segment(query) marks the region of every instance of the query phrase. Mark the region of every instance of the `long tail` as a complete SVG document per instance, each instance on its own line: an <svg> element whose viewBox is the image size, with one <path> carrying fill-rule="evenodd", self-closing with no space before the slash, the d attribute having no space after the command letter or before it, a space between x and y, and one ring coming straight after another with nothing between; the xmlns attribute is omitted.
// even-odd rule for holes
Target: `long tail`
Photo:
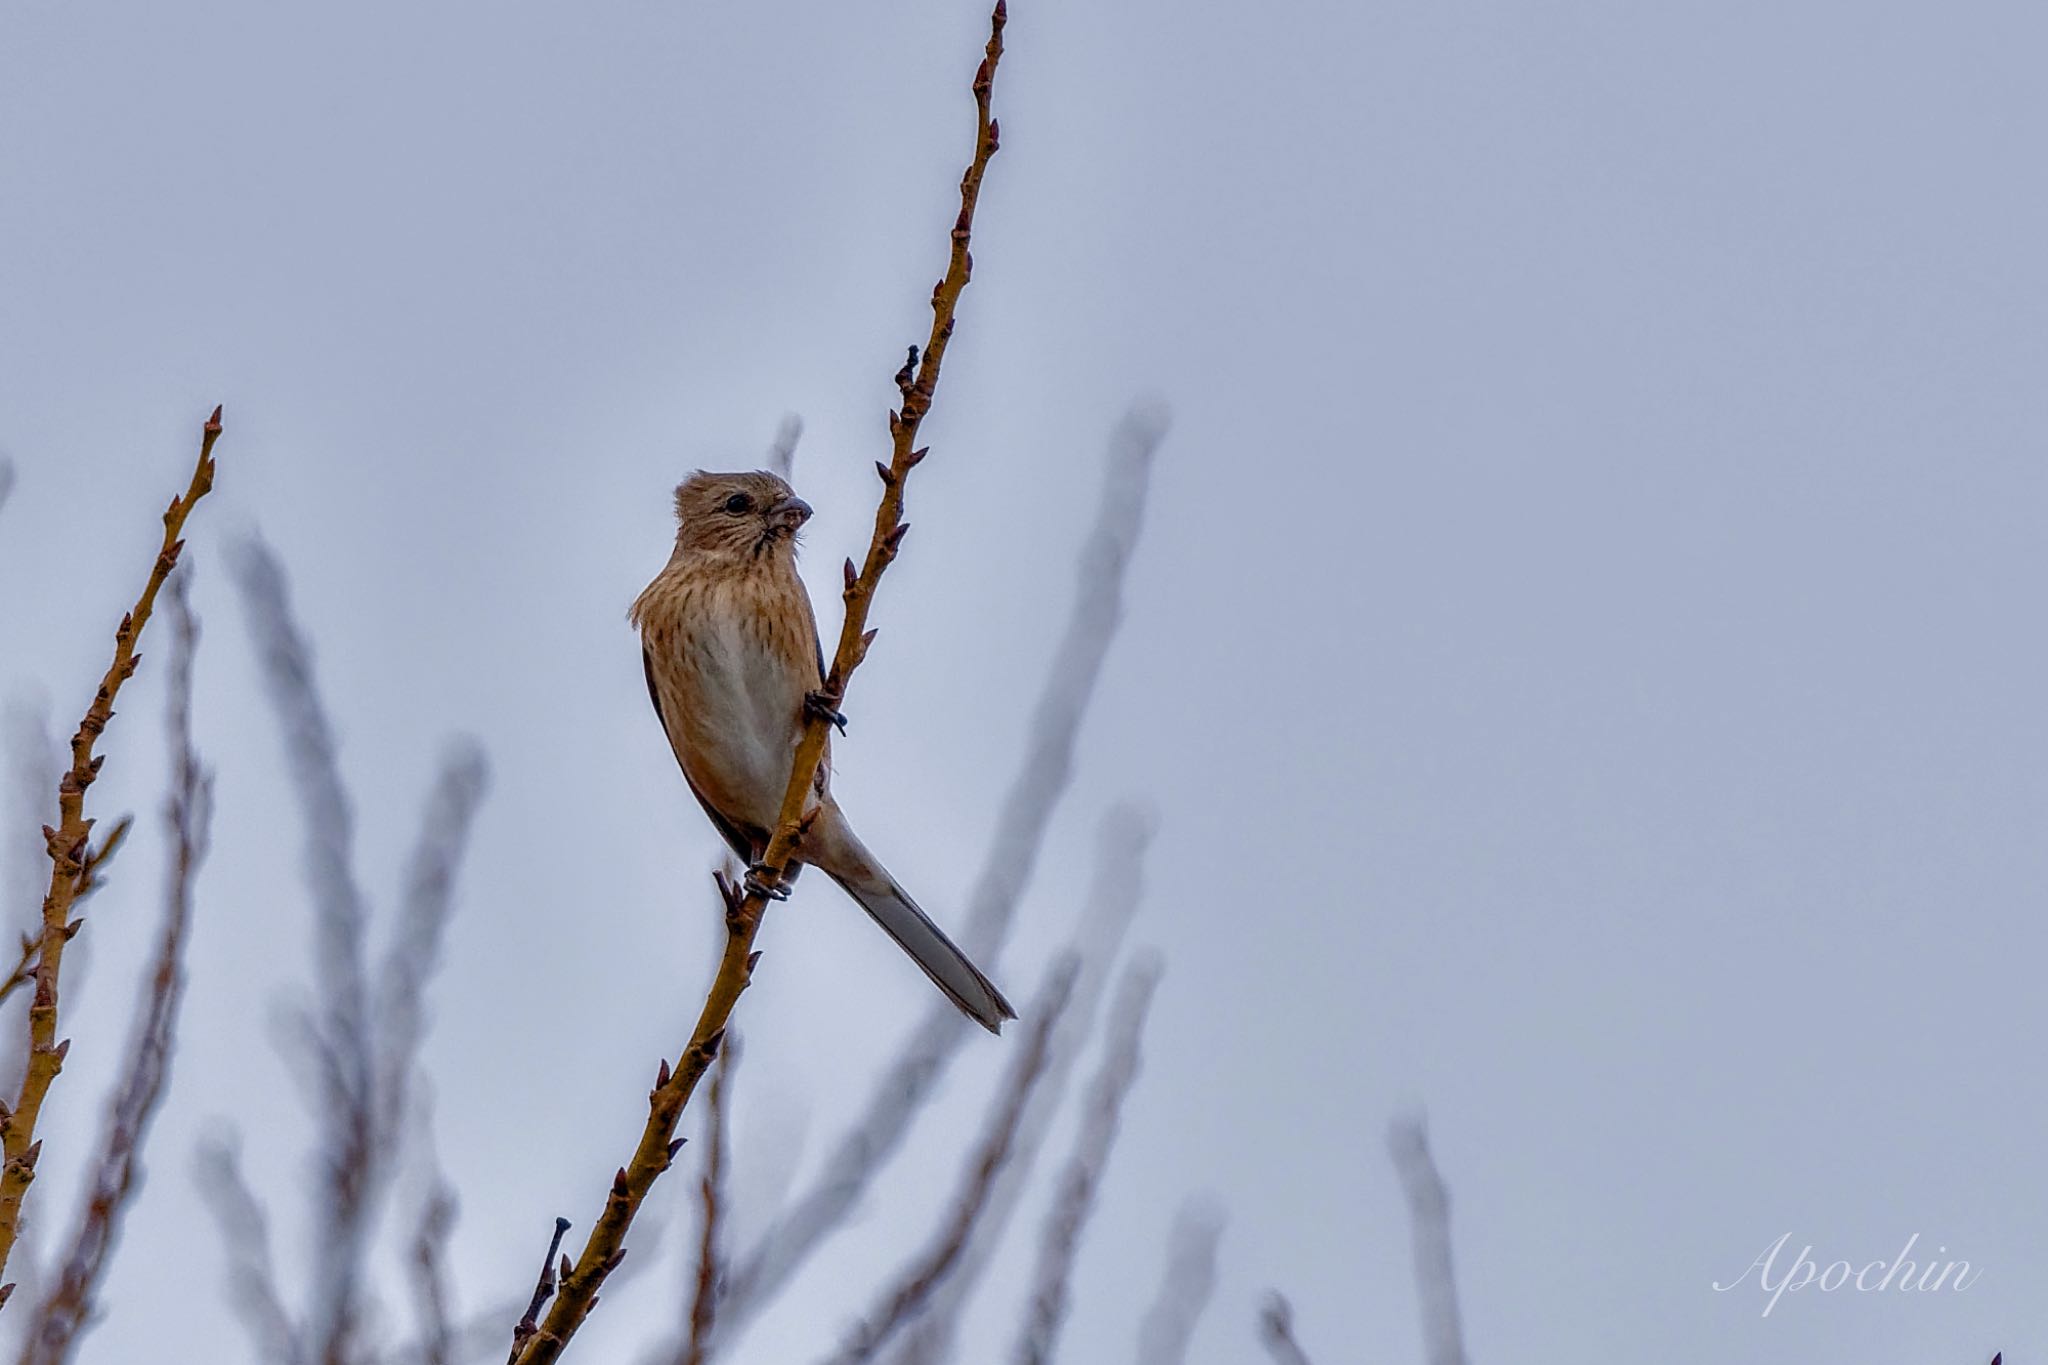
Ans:
<svg viewBox="0 0 2048 1365"><path fill-rule="evenodd" d="M999 990L931 920L853 834L842 817L819 819L806 841L805 860L824 871L849 893L962 1012L993 1033L999 1033L1003 1022L1018 1016Z"/></svg>

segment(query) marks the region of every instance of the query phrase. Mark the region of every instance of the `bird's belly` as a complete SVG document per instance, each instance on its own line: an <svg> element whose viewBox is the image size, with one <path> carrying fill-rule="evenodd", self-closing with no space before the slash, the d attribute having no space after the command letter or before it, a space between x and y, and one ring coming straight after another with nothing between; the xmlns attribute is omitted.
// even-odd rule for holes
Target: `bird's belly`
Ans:
<svg viewBox="0 0 2048 1365"><path fill-rule="evenodd" d="M692 734L685 765L693 779L726 814L762 829L772 829L777 821L801 727L802 687L788 669L742 621L706 621L683 642L683 672L688 681L684 722Z"/></svg>

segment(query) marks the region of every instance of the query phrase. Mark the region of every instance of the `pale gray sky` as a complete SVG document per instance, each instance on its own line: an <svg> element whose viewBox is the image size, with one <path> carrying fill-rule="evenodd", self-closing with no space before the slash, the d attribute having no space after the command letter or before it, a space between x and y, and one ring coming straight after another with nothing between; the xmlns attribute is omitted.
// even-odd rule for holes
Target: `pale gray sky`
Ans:
<svg viewBox="0 0 2048 1365"><path fill-rule="evenodd" d="M997 96L1004 131L902 559L885 584L836 779L866 838L942 920L973 879L1092 510L1105 434L1135 396L1173 407L1124 632L1083 737L1081 768L999 976L1021 998L1069 928L1103 809L1149 797L1162 820L1134 938L1166 955L1146 1063L1081 1271L1071 1358L1128 1357L1181 1198L1206 1190L1229 1215L1196 1365L1250 1359L1259 1293L1281 1286L1317 1359L1419 1360L1404 1203L1381 1138L1389 1116L1424 1104L1453 1204L1468 1339L1476 1361L1677 1360L1928 1365L2048 1354L2048 1182L2040 1174L2048 664L2037 621L2048 505L2041 10L2016 4L1498 3L1234 6L1022 0ZM220 774L220 834L202 885L183 1047L90 1360L241 1358L189 1155L215 1119L239 1122L292 1278L309 1135L268 1024L307 960L297 821L222 552L229 534L259 526L291 570L361 808L363 876L387 903L443 736L475 734L494 766L428 1042L440 1149L462 1186L457 1272L466 1304L524 1293L555 1214L586 1224L702 991L713 913L702 872L716 850L650 715L623 609L668 553L668 488L690 468L755 463L787 410L807 419L796 484L817 509L805 559L830 628L839 558L865 542L900 348L921 335L967 141L981 6L411 5L54 5L12 6L0 107L0 442L19 478L0 520L0 687L76 723L208 407L228 404L220 489L196 519L200 741ZM925 1001L925 986L832 887L807 884L768 926L740 1118L769 1163L798 1130L813 1161ZM746 1361L812 1360L865 1300L876 1258L921 1234L1004 1052L980 1039L891 1176L741 1352ZM93 909L91 965L49 1131L73 1133L95 1113L156 907L153 827ZM1712 1292L1785 1231L1825 1260L1888 1258L1911 1233L1983 1268L1964 1294L1762 1296ZM99 810L157 808L161 677L147 666L112 733ZM664 1270L608 1293L579 1358L622 1361L674 1312ZM74 1167L53 1140L36 1207L68 1216ZM973 1321L1007 1343L1016 1296L991 1292ZM1028 1267L1034 1211L1004 1253Z"/></svg>

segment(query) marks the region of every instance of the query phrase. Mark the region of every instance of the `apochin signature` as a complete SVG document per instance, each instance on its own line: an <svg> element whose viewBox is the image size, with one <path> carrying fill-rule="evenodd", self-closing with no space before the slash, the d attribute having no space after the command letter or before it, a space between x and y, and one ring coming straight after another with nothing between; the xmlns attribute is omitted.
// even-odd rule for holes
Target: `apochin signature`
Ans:
<svg viewBox="0 0 2048 1365"><path fill-rule="evenodd" d="M1774 1270L1791 1235L1788 1231L1771 1244L1735 1279L1727 1283L1711 1282L1715 1292L1728 1292L1747 1282L1754 1270L1758 1289L1769 1295L1760 1315L1768 1318L1783 1293L1810 1288L1829 1293L1847 1288L1866 1293L1963 1291L1982 1273L1967 1260L1910 1260L1920 1234L1911 1234L1897 1256L1888 1261L1874 1260L1857 1265L1845 1260L1835 1260L1824 1267L1812 1260L1813 1246L1805 1245L1773 1283ZM1946 1246L1938 1246L1936 1256L1946 1256Z"/></svg>

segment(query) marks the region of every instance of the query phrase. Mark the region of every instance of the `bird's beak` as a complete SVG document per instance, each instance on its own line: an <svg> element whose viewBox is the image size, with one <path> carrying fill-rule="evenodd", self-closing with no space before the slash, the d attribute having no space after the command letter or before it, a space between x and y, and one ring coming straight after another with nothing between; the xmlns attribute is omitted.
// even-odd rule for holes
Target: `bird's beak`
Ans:
<svg viewBox="0 0 2048 1365"><path fill-rule="evenodd" d="M812 508L800 498L792 496L784 499L767 508L763 514L769 525L793 531L801 527L812 514Z"/></svg>

